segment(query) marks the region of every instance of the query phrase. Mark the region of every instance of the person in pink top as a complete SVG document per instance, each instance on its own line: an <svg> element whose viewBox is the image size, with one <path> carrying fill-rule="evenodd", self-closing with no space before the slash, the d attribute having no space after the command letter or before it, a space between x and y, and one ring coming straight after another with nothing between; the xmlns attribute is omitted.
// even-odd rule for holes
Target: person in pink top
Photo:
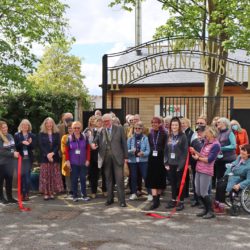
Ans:
<svg viewBox="0 0 250 250"><path fill-rule="evenodd" d="M212 127L207 127L205 131L205 142L200 152L195 151L194 148L190 148L191 155L197 162L196 166L195 187L196 193L199 198L204 205L204 210L200 213L196 215L205 219L209 219L215 217L212 207L211 197L208 194L209 187L214 171L214 163L220 151L220 142L216 139L217 135L216 130Z"/></svg>

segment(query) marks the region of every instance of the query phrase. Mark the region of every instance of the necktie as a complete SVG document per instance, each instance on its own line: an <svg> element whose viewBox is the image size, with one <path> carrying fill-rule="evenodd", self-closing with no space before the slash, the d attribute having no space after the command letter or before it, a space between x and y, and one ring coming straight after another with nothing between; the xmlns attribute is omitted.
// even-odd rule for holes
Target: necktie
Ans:
<svg viewBox="0 0 250 250"><path fill-rule="evenodd" d="M111 139L111 128L107 128L107 131L109 139Z"/></svg>

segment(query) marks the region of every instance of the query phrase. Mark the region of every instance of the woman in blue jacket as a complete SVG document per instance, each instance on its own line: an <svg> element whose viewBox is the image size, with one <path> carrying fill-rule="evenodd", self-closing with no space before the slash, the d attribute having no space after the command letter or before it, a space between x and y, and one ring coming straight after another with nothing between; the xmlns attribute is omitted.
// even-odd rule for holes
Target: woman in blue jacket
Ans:
<svg viewBox="0 0 250 250"><path fill-rule="evenodd" d="M21 184L22 200L27 201L29 200L30 174L31 168L32 168L33 156L33 151L35 143L35 136L32 132L31 134L32 127L30 121L26 119L23 119L18 127L18 131L14 136L16 148L19 153L22 157L22 163L21 180Z"/></svg>
<svg viewBox="0 0 250 250"><path fill-rule="evenodd" d="M241 146L240 150L240 154L235 161L230 164L226 165L227 169L225 173L225 175L229 176L227 185L226 190L226 192L230 192L232 190L238 191L243 189L249 185L250 185L250 157L249 159L250 153L250 146L249 144L247 145Z"/></svg>
<svg viewBox="0 0 250 250"><path fill-rule="evenodd" d="M226 164L226 168L227 168L223 179L220 183L219 181L216 190L215 205L215 212L219 213L223 213L224 211L224 207L223 202L225 202L225 192L230 192L233 190L237 191L241 190L250 185L250 144L246 144L248 145L241 146L240 149L240 154L235 161L231 162L233 163Z"/></svg>
<svg viewBox="0 0 250 250"><path fill-rule="evenodd" d="M131 188L132 194L129 199L134 200L138 198L136 194L137 192L137 173L138 167L145 183L147 173L148 161L148 157L150 152L150 148L147 136L143 134L143 126L142 122L137 122L134 127L135 131L134 135L127 140L128 152L128 163L130 171L131 181ZM150 194L150 190L148 190L148 195L151 196Z"/></svg>

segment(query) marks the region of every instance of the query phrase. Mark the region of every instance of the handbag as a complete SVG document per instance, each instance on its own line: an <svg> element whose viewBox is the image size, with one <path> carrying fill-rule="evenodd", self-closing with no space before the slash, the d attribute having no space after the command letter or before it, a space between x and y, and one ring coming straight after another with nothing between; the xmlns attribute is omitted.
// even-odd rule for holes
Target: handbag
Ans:
<svg viewBox="0 0 250 250"><path fill-rule="evenodd" d="M129 171L130 173L129 168L129 167L127 163L124 163L124 175L125 177L129 177Z"/></svg>

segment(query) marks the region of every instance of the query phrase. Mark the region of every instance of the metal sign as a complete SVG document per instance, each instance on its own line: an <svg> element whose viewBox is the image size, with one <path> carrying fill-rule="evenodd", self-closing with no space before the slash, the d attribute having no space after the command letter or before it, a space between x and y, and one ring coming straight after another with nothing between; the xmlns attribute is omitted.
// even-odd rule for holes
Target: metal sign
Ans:
<svg viewBox="0 0 250 250"><path fill-rule="evenodd" d="M163 39L148 42L124 51L103 56L103 104L105 101L109 85L111 91L119 90L121 86L137 83L144 78L157 74L180 71L197 72L208 74L215 73L218 77L223 76L229 81L240 84L248 83L247 89L250 90L250 57L246 56L243 58L235 58L236 54L223 50L222 45L219 41L202 40L197 38L173 37L169 38ZM135 53L138 49L142 52L139 56ZM242 54L247 54L246 51L241 50Z"/></svg>

